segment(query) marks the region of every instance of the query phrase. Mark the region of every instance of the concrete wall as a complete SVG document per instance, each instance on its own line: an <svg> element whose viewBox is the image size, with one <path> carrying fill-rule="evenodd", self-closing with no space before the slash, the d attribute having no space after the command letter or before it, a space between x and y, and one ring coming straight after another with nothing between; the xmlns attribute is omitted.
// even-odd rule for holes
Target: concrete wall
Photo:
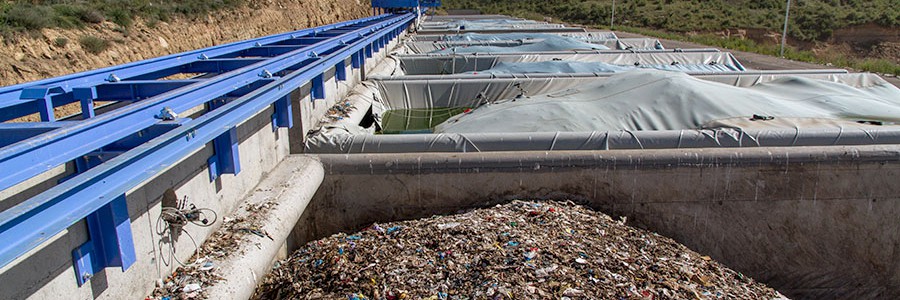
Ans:
<svg viewBox="0 0 900 300"><path fill-rule="evenodd" d="M894 183L900 174L900 146L859 146L855 147L823 147L663 150L613 150L607 151L426 154L319 155L326 168L326 179L296 228L290 246L337 232L359 229L372 223L424 217L491 205L513 199L573 199L616 217L626 216L630 225L646 228L672 238L733 268L770 285L792 298L895 298L900 296L900 261L896 256L900 249L900 223L896 222L900 207L900 185Z"/></svg>
<svg viewBox="0 0 900 300"><path fill-rule="evenodd" d="M357 70L353 70L347 63L348 82L336 82L333 69L326 73L326 99L312 101L309 95L309 86L302 87L292 94L295 125L292 129L281 128L274 130L271 123L272 107L262 111L238 127L240 161L242 169L238 175L225 174L210 182L206 161L214 153L211 143L126 194L132 226L137 262L124 272L119 268L107 268L94 276L87 285L77 287L71 252L88 240L87 226L83 220L0 270L0 299L139 299L149 295L158 279L168 276L178 265L173 259L168 239L157 234L157 227L164 191L172 188L179 198L187 196L188 202L203 208L210 208L218 213L219 220L214 226L204 228L188 224L185 228L199 245L217 229L222 217L229 215L257 184L291 152L292 146L299 142L328 108L343 97L364 76ZM0 193L0 208L5 209L49 188L56 185L57 180L74 172L72 164L67 164ZM174 242L176 251L174 255L186 263L195 250L194 242L185 234ZM384 48L366 63L367 68L372 68L388 52ZM396 45L396 39L387 50Z"/></svg>
<svg viewBox="0 0 900 300"><path fill-rule="evenodd" d="M292 104L294 108L294 119L297 126L291 130L291 153L302 153L305 148L304 144L309 131L317 128L317 124L327 111L335 102L332 97L337 94L341 98L346 95L360 82L365 80L366 74L376 68L381 61L390 53L390 49L394 49L406 35L405 31L401 36L393 40L384 48L366 60L363 70L353 69L349 59L345 62L347 81L337 81L334 68L324 74L326 99L315 100L310 95L311 84L305 85L292 95Z"/></svg>

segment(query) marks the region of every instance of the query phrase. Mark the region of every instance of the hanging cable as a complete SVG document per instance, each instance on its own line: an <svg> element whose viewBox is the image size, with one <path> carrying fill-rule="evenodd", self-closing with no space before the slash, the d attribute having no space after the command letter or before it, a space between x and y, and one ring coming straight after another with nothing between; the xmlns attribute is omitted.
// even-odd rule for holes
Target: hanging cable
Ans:
<svg viewBox="0 0 900 300"><path fill-rule="evenodd" d="M160 239L158 245L160 252L160 260L168 267L173 260L182 266L187 266L177 258L176 240L183 233L190 239L194 247L193 256L199 252L199 246L194 238L184 227L189 224L193 224L202 227L208 227L213 225L216 221L218 217L217 213L213 210L208 208L198 208L193 204L187 205L187 196L178 201L175 207L163 207L157 220L156 233L162 237L168 237L168 255L172 258L168 260L164 256L165 239Z"/></svg>

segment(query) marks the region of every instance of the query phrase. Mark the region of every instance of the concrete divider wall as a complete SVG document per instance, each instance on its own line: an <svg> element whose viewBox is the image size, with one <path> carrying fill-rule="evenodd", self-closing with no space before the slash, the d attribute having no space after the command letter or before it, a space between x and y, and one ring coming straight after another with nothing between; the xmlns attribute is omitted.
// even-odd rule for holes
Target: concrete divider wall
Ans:
<svg viewBox="0 0 900 300"><path fill-rule="evenodd" d="M212 143L178 162L151 180L140 184L126 194L137 261L125 273L119 268L107 268L97 274L85 286L77 287L71 252L88 240L86 223L82 220L0 270L0 299L141 299L150 293L159 279L170 275L178 265L170 256L169 247L156 232L157 220L161 210L163 193L168 189L173 189L179 198L188 197L187 203L211 209L218 213L219 219L212 227L185 226L186 231L200 244L217 229L222 217L229 215L263 178L291 153L292 144L303 140L306 131L320 119L326 109L342 98L361 78L360 70L353 70L348 62L347 69L348 82L336 82L333 69L326 73L326 99L312 101L309 95L309 84L292 93L295 126L289 130L285 128L274 129L271 122L274 109L270 106L238 127L240 161L242 169L238 175L225 174L210 182L206 160L213 154ZM0 193L0 208L8 208L57 184L57 180L74 172L70 163ZM184 234L175 243L176 255L182 262L188 262L194 251L194 242ZM367 68L372 68L397 44L396 40L366 61Z"/></svg>
<svg viewBox="0 0 900 300"><path fill-rule="evenodd" d="M616 217L627 217L628 224L655 231L765 283L794 298L893 298L900 296L900 261L896 257L900 243L900 223L896 222L900 207L900 185L894 184L900 173L900 146L885 146L752 148L740 149L629 150L555 152L319 155L326 169L326 179L296 228L289 246L296 247L306 241L341 231L359 229L372 223L424 217L491 205L518 198L573 199Z"/></svg>

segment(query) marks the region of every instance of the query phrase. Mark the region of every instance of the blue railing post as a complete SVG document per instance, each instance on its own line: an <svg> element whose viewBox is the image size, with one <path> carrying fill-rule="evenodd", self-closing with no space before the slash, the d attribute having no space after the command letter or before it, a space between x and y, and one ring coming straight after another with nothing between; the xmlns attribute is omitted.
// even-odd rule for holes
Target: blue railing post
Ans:
<svg viewBox="0 0 900 300"><path fill-rule="evenodd" d="M232 174L236 175L240 172L239 145L236 128L232 128L227 131L213 140L215 154L207 160L209 171L210 181L213 181L223 174Z"/></svg>

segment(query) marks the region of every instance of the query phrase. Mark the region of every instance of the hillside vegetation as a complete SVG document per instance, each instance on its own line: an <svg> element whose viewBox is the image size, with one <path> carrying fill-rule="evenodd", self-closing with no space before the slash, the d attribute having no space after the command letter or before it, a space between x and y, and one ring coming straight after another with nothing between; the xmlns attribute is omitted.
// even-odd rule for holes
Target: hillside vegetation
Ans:
<svg viewBox="0 0 900 300"><path fill-rule="evenodd" d="M660 29L673 32L710 31L737 28L754 28L780 31L783 21L785 6L785 0L695 0L687 1L665 0L618 0L616 4L616 25ZM900 27L900 0L795 0L792 5L789 35L800 40L810 41L828 39L834 30L854 25L873 23L888 27ZM553 0L510 0L506 1L484 0L444 0L444 6L449 9L478 9L485 13L525 16L551 16L571 22L587 24L609 24L613 1Z"/></svg>
<svg viewBox="0 0 900 300"><path fill-rule="evenodd" d="M189 16L204 15L214 10L242 5L248 1L244 0L179 0L175 1L125 0L35 0L28 1L22 0L0 1L0 33L7 35L11 33L46 28L61 28L68 29L82 27L87 24L110 21L126 28L132 24L135 18L139 17L151 23L161 21L168 22L174 15Z"/></svg>
<svg viewBox="0 0 900 300"><path fill-rule="evenodd" d="M785 0L617 0L616 4L615 29L668 39L685 41L736 50L772 55L779 55L779 45L771 40L755 40L742 36L720 35L722 31L738 29L758 29L780 35L784 16ZM898 49L898 41L870 42L863 45L850 45L851 51L832 51L826 43L836 30L859 25L876 24L892 30L900 31L900 0L793 0L788 35L794 40L804 44L802 48L788 46L784 57L794 60L852 68L859 70L900 76L900 57L889 51L880 55L872 55L874 48ZM475 9L487 14L503 14L538 20L548 17L595 27L608 27L612 10L612 0L599 1L561 0L552 1L538 0L443 0L444 9Z"/></svg>

